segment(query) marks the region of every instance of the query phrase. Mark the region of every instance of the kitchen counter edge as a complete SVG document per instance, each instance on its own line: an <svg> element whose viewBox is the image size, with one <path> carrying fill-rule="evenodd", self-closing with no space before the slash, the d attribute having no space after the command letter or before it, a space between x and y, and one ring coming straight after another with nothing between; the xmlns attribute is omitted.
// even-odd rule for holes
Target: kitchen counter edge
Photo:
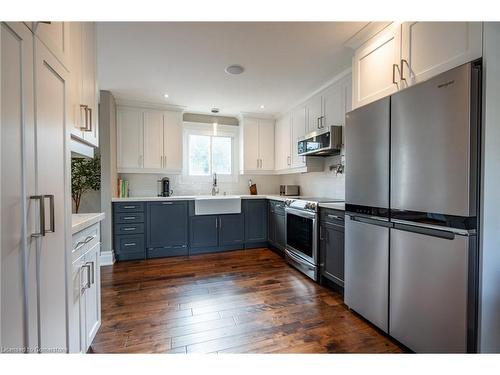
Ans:
<svg viewBox="0 0 500 375"><path fill-rule="evenodd" d="M101 221L105 218L105 213L86 213L84 214L72 214L72 234L77 233L87 228L92 225Z"/></svg>

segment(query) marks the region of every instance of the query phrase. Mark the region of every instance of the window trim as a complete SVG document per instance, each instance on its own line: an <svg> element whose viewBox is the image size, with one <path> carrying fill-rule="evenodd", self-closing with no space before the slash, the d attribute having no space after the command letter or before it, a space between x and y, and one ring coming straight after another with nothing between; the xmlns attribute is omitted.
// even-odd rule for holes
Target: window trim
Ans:
<svg viewBox="0 0 500 375"><path fill-rule="evenodd" d="M212 124L207 124L188 122L183 122L183 165L179 183L181 184L204 183L212 183L212 175L206 176L189 176L189 154L188 143L189 135L200 135L213 136L213 129ZM237 126L223 125L218 124L217 136L230 137L232 146L232 173L229 175L219 175L218 178L219 182L237 183L239 175L238 154L238 144L239 129Z"/></svg>

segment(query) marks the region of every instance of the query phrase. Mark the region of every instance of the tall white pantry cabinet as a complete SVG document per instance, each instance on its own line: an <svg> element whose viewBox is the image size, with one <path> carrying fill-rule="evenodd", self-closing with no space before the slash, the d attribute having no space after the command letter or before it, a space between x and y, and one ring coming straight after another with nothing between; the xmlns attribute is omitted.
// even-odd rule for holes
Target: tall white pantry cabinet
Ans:
<svg viewBox="0 0 500 375"><path fill-rule="evenodd" d="M1 244L0 275L1 298L0 303L0 347L2 352L68 352L74 318L69 312L68 303L72 298L72 288L68 288L71 269L71 181L70 164L71 158L69 145L73 124L68 110L72 91L69 25L64 22L43 23L1 22L0 27L0 78L1 86L0 109L1 178L0 187L0 240Z"/></svg>

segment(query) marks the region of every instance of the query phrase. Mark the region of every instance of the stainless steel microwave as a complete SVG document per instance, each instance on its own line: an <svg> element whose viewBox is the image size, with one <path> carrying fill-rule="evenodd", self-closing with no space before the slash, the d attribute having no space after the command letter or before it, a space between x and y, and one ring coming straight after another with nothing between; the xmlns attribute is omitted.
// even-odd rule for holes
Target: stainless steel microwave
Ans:
<svg viewBox="0 0 500 375"><path fill-rule="evenodd" d="M299 156L324 156L339 155L342 144L342 126L331 126L324 129L318 130L307 134L303 137L299 138L297 144Z"/></svg>

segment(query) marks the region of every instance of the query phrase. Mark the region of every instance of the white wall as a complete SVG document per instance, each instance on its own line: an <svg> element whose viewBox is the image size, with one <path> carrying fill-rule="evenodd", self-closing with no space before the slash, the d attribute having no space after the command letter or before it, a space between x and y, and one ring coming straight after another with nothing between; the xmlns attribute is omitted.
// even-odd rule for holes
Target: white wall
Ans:
<svg viewBox="0 0 500 375"><path fill-rule="evenodd" d="M479 348L481 352L500 352L500 145L500 27L500 23L485 23L483 47L484 100L483 135L483 159L482 204L481 259L480 322L480 333Z"/></svg>
<svg viewBox="0 0 500 375"><path fill-rule="evenodd" d="M315 197L323 197L339 199L345 199L345 174L340 174L336 175L335 170L330 171L330 167L340 163L340 156L333 157L325 158L325 168L323 172L314 172L298 174L282 175L280 178L280 184L284 184L299 185L301 189L301 195Z"/></svg>

